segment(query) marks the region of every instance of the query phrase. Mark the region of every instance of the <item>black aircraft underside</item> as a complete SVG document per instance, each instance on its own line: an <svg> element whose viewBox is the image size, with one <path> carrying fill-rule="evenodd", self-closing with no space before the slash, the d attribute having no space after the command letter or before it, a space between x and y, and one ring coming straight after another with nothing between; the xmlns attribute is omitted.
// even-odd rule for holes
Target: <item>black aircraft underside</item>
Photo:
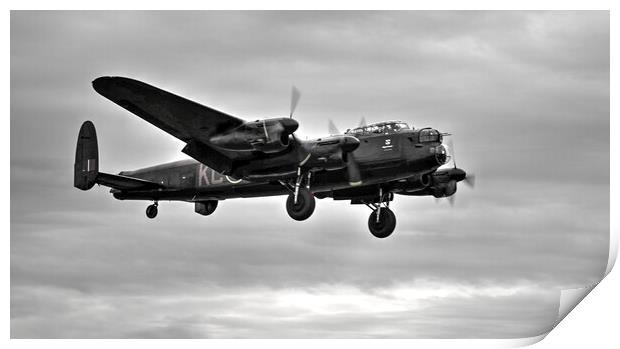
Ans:
<svg viewBox="0 0 620 349"><path fill-rule="evenodd" d="M277 181L265 182L251 182L243 181L242 183L234 184L230 182L217 186L182 188L165 188L145 190L126 190L112 189L113 197L122 200L146 200L157 201L161 200L172 201L189 201L222 200L236 198L246 198L285 195L289 194L291 190ZM335 199L355 199L368 196L369 191L378 192L378 184L382 184L386 190L398 190L397 176L390 182L375 180L371 180L365 185L352 188L346 180L341 179L345 177L344 170L321 173L317 173L314 180L318 185L310 185L309 189L315 197L320 198L331 197ZM374 170L372 173L378 175L385 172L384 178L392 178L389 174L390 170L386 168L386 172Z"/></svg>
<svg viewBox="0 0 620 349"><path fill-rule="evenodd" d="M245 121L136 80L119 77L101 77L92 82L95 90L118 105L186 143L183 152L195 159L174 162L133 171L125 171L115 174L99 172L98 145L94 125L89 121L84 122L79 132L74 169L74 186L82 190L88 190L96 184L108 186L116 199L154 201L146 210L147 217L154 218L157 214L159 200L194 202L195 212L205 216L214 213L219 201L230 199L287 195L286 210L294 220L305 220L313 214L316 198L331 198L335 200L350 200L352 204L365 204L373 210L367 222L371 233L378 238L385 238L395 230L396 219L389 206L395 195L447 197L452 199L461 180L473 186L473 176L456 167L454 156L442 142L445 135L431 128L415 129L400 121L390 121L360 126L343 134L330 130L330 136L309 140L301 140L294 134L299 124L292 117L300 95L297 89L293 90L290 116L251 121ZM455 165L451 168L439 168L451 158Z"/></svg>

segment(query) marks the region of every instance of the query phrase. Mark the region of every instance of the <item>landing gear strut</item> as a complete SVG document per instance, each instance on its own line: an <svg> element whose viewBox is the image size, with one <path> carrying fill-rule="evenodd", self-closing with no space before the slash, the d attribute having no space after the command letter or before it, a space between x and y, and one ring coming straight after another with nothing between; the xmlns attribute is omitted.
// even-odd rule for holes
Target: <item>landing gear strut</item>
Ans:
<svg viewBox="0 0 620 349"><path fill-rule="evenodd" d="M300 221L307 219L311 216L315 208L315 199L313 195L309 190L311 176L311 172L308 172L306 178L306 187L301 186L304 177L301 173L301 169L299 167L297 171L297 176L294 187L290 185L285 185L291 192L287 198L286 205L287 212L292 219Z"/></svg>
<svg viewBox="0 0 620 349"><path fill-rule="evenodd" d="M149 205L146 209L146 215L147 217L152 219L156 217L158 212L158 204L156 200L154 203L155 204Z"/></svg>
<svg viewBox="0 0 620 349"><path fill-rule="evenodd" d="M385 238L391 235L395 228L396 224L396 218L393 212L389 208L389 199L384 203L383 201L384 197L381 187L379 190L379 203L367 203L366 205L373 210L368 219L368 226L372 235L378 238ZM382 205L386 205L383 208Z"/></svg>

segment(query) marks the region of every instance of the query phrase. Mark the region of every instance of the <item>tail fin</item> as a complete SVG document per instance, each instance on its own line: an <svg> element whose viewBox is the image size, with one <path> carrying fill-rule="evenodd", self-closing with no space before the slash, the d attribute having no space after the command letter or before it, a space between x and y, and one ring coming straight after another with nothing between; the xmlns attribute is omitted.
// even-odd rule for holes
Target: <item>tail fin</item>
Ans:
<svg viewBox="0 0 620 349"><path fill-rule="evenodd" d="M94 125L91 121L85 121L82 125L79 132L77 144L74 168L74 186L79 189L84 190L88 190L94 186L98 173L98 146L96 132Z"/></svg>

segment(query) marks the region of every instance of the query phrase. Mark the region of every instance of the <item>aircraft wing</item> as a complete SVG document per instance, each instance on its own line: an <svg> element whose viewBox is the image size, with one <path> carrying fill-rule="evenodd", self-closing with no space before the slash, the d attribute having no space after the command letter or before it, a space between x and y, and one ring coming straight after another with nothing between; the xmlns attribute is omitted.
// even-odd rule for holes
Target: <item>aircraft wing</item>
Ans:
<svg viewBox="0 0 620 349"><path fill-rule="evenodd" d="M122 107L175 137L187 143L184 152L205 164L223 173L227 173L231 169L233 160L246 157L251 154L239 152L229 152L214 148L208 141L213 135L225 132L243 124L243 120L208 107L139 81L123 77L101 77L93 80L93 87L98 93Z"/></svg>
<svg viewBox="0 0 620 349"><path fill-rule="evenodd" d="M242 124L243 120L226 114L142 82L124 77L101 77L93 80L93 86L96 91L110 100L154 125L183 141L197 140L207 142L209 138L215 134L227 131Z"/></svg>

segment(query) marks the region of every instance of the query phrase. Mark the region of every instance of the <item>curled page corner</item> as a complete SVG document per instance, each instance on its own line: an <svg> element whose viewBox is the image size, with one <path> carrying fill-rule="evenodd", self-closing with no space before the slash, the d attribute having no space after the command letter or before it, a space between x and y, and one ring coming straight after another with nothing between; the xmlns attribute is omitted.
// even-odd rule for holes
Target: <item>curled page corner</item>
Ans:
<svg viewBox="0 0 620 349"><path fill-rule="evenodd" d="M599 282L583 287L560 290L559 293L559 297L558 314L555 322L549 331L547 331L539 335L525 338L516 339L510 344L514 347L522 347L534 344L544 339L567 315L583 300L600 281Z"/></svg>
<svg viewBox="0 0 620 349"><path fill-rule="evenodd" d="M520 338L514 341L514 343L513 343L515 347L526 347L529 345L535 344L539 342L545 338L551 331L547 331L547 332L539 334L538 336L528 337L524 338Z"/></svg>
<svg viewBox="0 0 620 349"><path fill-rule="evenodd" d="M604 273L599 281L583 287L560 290L560 295L558 311L558 315L552 329L556 327L595 287L609 274L614 267L618 251L618 234L615 233L614 229L610 229L609 251L607 265ZM523 346L533 344L545 338L550 331L535 337L523 338Z"/></svg>
<svg viewBox="0 0 620 349"><path fill-rule="evenodd" d="M612 270L616 260L618 251L618 235L615 229L612 228L610 231L609 252L607 265L604 277L605 276Z"/></svg>
<svg viewBox="0 0 620 349"><path fill-rule="evenodd" d="M560 291L560 299L557 319L553 327L557 326L596 286L600 281L593 284L586 286L578 288L569 289L565 289Z"/></svg>
<svg viewBox="0 0 620 349"><path fill-rule="evenodd" d="M544 339L548 335L550 331L531 337L516 338L497 340L493 342L493 348L519 348L526 347L530 345L535 344L539 342Z"/></svg>

